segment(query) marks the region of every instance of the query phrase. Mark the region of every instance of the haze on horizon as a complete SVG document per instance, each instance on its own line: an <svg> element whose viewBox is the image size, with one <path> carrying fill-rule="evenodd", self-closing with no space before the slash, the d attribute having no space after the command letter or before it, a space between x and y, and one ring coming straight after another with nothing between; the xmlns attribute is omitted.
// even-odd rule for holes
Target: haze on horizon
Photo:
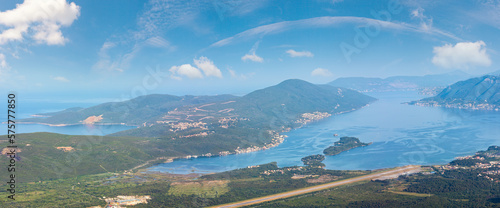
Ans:
<svg viewBox="0 0 500 208"><path fill-rule="evenodd" d="M314 83L326 83L340 77L386 77L400 75L442 74L460 70L473 75L479 75L498 70L500 44L498 40L500 1L386 1L366 2L343 0L321 0L302 2L260 0L251 2L232 0L200 1L112 1L52 0L46 1L3 1L0 8L0 91L5 92L14 90L27 98L121 98L136 95L157 93L181 95L223 94L227 93L241 95L294 77Z"/></svg>

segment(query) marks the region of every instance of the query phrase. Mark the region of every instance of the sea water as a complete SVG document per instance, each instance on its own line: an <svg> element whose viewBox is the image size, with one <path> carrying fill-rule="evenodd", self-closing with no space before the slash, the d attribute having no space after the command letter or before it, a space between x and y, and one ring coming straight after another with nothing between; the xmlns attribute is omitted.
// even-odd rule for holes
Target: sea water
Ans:
<svg viewBox="0 0 500 208"><path fill-rule="evenodd" d="M424 98L416 92L392 92L370 93L368 95L375 97L379 100L362 109L349 113L333 116L298 129L285 133L288 137L277 147L262 151L217 157L182 159L174 160L174 162L161 164L152 167L148 170L182 174L189 173L202 173L219 172L272 162L277 162L280 167L302 165L301 158L313 154L322 154L323 150L343 136L349 136L358 137L363 143L373 142L372 145L353 149L334 156L327 156L323 162L327 169L350 170L369 170L413 164L420 165L426 165L443 164L449 162L458 156L470 155L491 145L500 145L500 112L492 111L477 111L461 109L451 109L436 107L413 106L401 103Z"/></svg>
<svg viewBox="0 0 500 208"><path fill-rule="evenodd" d="M52 126L37 124L31 124L17 123L15 127L16 134L25 133L44 132L48 132L72 135L97 135L101 136L138 127L133 126L117 125L84 125ZM37 114L61 111L68 108L77 107L88 107L96 105L101 103L84 103L80 102L76 103L72 102L53 102L45 101L43 102L23 99L18 101L15 111L15 115L16 119L30 118L32 115ZM5 133L0 133L1 136L7 134L7 124L2 122L0 125L0 129L4 129ZM5 119L2 121L6 121L7 117L6 113L0 113L0 115Z"/></svg>

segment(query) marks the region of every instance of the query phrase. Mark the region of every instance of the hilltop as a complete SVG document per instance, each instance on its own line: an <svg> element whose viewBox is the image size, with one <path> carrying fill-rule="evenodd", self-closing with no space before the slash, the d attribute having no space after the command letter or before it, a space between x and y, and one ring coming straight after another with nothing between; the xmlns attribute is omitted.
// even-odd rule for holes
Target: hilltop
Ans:
<svg viewBox="0 0 500 208"><path fill-rule="evenodd" d="M458 82L446 88L440 93L433 97L427 98L417 101L411 102L408 104L428 106L440 106L454 108L476 109L489 110L500 110L500 76L487 75L480 77L472 78L467 80Z"/></svg>

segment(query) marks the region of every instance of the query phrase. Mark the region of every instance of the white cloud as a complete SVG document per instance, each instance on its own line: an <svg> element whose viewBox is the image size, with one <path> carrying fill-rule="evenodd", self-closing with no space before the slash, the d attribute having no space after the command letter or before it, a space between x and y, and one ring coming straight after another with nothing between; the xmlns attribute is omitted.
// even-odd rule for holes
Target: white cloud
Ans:
<svg viewBox="0 0 500 208"><path fill-rule="evenodd" d="M249 52L241 58L242 61L246 61L248 60L256 62L260 62L261 63L263 62L263 58L257 55L256 56L256 51L258 48L260 41L257 41L253 46Z"/></svg>
<svg viewBox="0 0 500 208"><path fill-rule="evenodd" d="M411 12L412 16L412 17L419 18L424 18L425 16L423 14L423 10L424 12L423 8L420 7L416 9Z"/></svg>
<svg viewBox="0 0 500 208"><path fill-rule="evenodd" d="M315 55L309 51L296 51L292 49L288 50L285 52L287 53L291 56L289 57L312 57Z"/></svg>
<svg viewBox="0 0 500 208"><path fill-rule="evenodd" d="M212 61L207 58L202 56L198 59L194 59L194 63L196 66L197 67L202 70L206 77L211 76L222 78L222 75L220 69L217 68Z"/></svg>
<svg viewBox="0 0 500 208"><path fill-rule="evenodd" d="M5 55L2 53L0 53L0 70L4 68L7 68L7 64L5 59Z"/></svg>
<svg viewBox="0 0 500 208"><path fill-rule="evenodd" d="M122 53L121 50L116 50L121 52L119 52L113 56L110 55L110 51L114 48L121 48L121 46L113 42L107 41L102 45L98 53L100 59L94 64L93 68L96 69L122 72L128 68L129 68L131 63L137 54L141 52L145 47L149 47L162 48L171 51L175 51L176 47L171 45L170 42L159 36L154 36L156 37L149 38L144 41L136 43L128 53Z"/></svg>
<svg viewBox="0 0 500 208"><path fill-rule="evenodd" d="M184 64L180 66L172 66L169 71L171 72L171 77L172 79L181 80L183 76L187 77L191 79L200 79L206 77L212 76L222 78L222 74L219 68L217 68L213 62L209 59L203 56L198 59L193 59L194 65L197 67L195 67L190 64Z"/></svg>
<svg viewBox="0 0 500 208"><path fill-rule="evenodd" d="M318 76L325 77L329 77L333 76L333 72L332 74L328 69L321 68L317 68L315 69L311 72L311 76Z"/></svg>
<svg viewBox="0 0 500 208"><path fill-rule="evenodd" d="M67 3L66 0L46 0L42 1L36 0L26 0L21 4L17 4L15 9L0 12L0 26L3 26L0 35L0 44L4 44L11 41L22 41L24 33L25 34L31 35L34 40L39 43L44 43L50 45L63 45L67 40L59 29L63 26L69 26L77 19L80 14L80 7L73 3Z"/></svg>
<svg viewBox="0 0 500 208"><path fill-rule="evenodd" d="M0 82L2 82L8 77L8 73L9 69L7 63L5 59L5 55L2 53L0 53Z"/></svg>
<svg viewBox="0 0 500 208"><path fill-rule="evenodd" d="M61 76L55 76L57 77L52 77L52 79L57 81L64 82L68 82L70 81L66 78Z"/></svg>
<svg viewBox="0 0 500 208"><path fill-rule="evenodd" d="M237 77L237 75L235 71L230 69L228 69L229 73L230 73L231 77Z"/></svg>
<svg viewBox="0 0 500 208"><path fill-rule="evenodd" d="M199 79L203 78L203 75L200 70L193 66L189 64L184 64L180 66L172 66L169 71L172 73L172 78L176 79L180 79L180 77L176 75L178 75L185 76L191 79Z"/></svg>
<svg viewBox="0 0 500 208"><path fill-rule="evenodd" d="M101 47L98 53L99 57L99 61L92 67L95 69L99 69L113 71L123 72L123 67L128 65L128 63L124 63L121 59L121 57L116 60L111 60L111 58L109 54L109 50L110 50L115 47L116 47L116 44L112 42L105 42Z"/></svg>
<svg viewBox="0 0 500 208"><path fill-rule="evenodd" d="M343 2L345 0L315 0L321 3L326 2L326 3L335 4Z"/></svg>
<svg viewBox="0 0 500 208"><path fill-rule="evenodd" d="M103 46L99 52L100 59L94 64L93 68L111 71L123 71L127 69L138 54L140 54L143 47L152 47L163 48L172 51L177 48L160 36L165 34L173 28L182 27L190 29L194 31L198 34L212 34L212 27L208 26L200 21L198 21L201 16L215 12L223 16L242 16L248 14L252 14L253 11L263 7L268 0L245 1L235 0L218 0L210 1L188 0L183 1L167 0L151 0L145 1L144 6L141 10L136 19L136 28L125 34L114 34L103 44L114 43L113 47L107 48ZM110 53L110 48L114 48L114 53ZM216 71L213 75L218 76Z"/></svg>
<svg viewBox="0 0 500 208"><path fill-rule="evenodd" d="M261 63L263 62L263 58L259 56L254 53L250 54L247 54L242 57L241 56L241 60L245 61L250 60L255 62L259 62Z"/></svg>
<svg viewBox="0 0 500 208"><path fill-rule="evenodd" d="M245 74L239 74L235 71L231 69L228 69L229 72L232 78L240 79L241 80L245 80L250 77L251 77L255 74L254 72Z"/></svg>
<svg viewBox="0 0 500 208"><path fill-rule="evenodd" d="M219 17L222 22L224 20L225 16L243 16L249 14L255 10L262 8L267 2L267 0L255 0L251 1L237 0L215 0L211 1L213 5L213 8Z"/></svg>
<svg viewBox="0 0 500 208"><path fill-rule="evenodd" d="M210 33L211 28L199 21L200 17L204 14L214 14L218 15L221 21L226 17L237 16L244 16L250 14L254 11L263 7L267 4L268 0L255 0L251 1L233 0L215 0L211 1L189 0L178 1L174 0L149 0L145 5L142 13L139 14L137 20L138 29L132 34L139 39L143 39L160 34L164 34L167 30L181 26L184 26L199 33Z"/></svg>
<svg viewBox="0 0 500 208"><path fill-rule="evenodd" d="M7 63L5 55L2 53L0 53L0 83L4 83L7 81L12 80L14 74L18 74L17 73L15 70L11 70L11 68ZM20 76L16 77L19 78L20 78ZM21 79L17 79L19 80Z"/></svg>
<svg viewBox="0 0 500 208"><path fill-rule="evenodd" d="M446 68L457 68L466 69L472 66L491 66L491 61L486 51L486 44L482 41L478 41L476 42L460 42L455 45L447 44L443 46L438 47L434 47L433 51L435 54L432 61L435 65Z"/></svg>
<svg viewBox="0 0 500 208"><path fill-rule="evenodd" d="M345 23L350 23L364 26L368 24L375 24L385 29L400 30L426 34L443 36L457 40L460 39L452 34L433 28L424 29L419 25L410 25L412 24L383 21L375 19L363 17L343 16L325 16L323 17L317 17L292 21L286 21L274 23L257 27L244 31L233 36L213 43L210 47L219 47L227 45L237 41L247 40L255 37L262 38L267 35L280 33L291 30L315 28L325 28L334 26Z"/></svg>
<svg viewBox="0 0 500 208"><path fill-rule="evenodd" d="M416 18L420 20L420 28L424 31L428 31L432 29L433 19L424 15L424 9L420 7L419 7L411 12L411 16L412 18Z"/></svg>
<svg viewBox="0 0 500 208"><path fill-rule="evenodd" d="M497 28L498 29L500 29L500 1L496 0L487 0L483 1L477 1L478 4L479 2L479 9L471 9L467 11L467 14L480 21L483 23L485 23Z"/></svg>
<svg viewBox="0 0 500 208"><path fill-rule="evenodd" d="M170 42L159 36L155 36L150 38L145 41L145 45L153 47L162 48L170 49L171 50L175 50L175 47L170 44Z"/></svg>

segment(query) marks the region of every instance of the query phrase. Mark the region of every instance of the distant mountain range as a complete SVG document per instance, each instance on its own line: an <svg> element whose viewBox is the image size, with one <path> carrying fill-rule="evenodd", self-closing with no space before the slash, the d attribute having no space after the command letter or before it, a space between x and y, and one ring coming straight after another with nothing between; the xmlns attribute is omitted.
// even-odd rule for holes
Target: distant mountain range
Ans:
<svg viewBox="0 0 500 208"><path fill-rule="evenodd" d="M339 78L327 84L334 86L342 87L355 90L362 92L371 92L394 91L412 90L416 90L424 88L428 88L445 87L458 81L464 80L473 77L465 72L459 71L453 71L453 72L442 74L419 76L397 76L389 77L384 79L380 78L375 78L355 77Z"/></svg>
<svg viewBox="0 0 500 208"><path fill-rule="evenodd" d="M430 106L441 106L453 108L478 109L487 110L500 110L500 76L486 75L485 76L473 78L463 81L458 82L446 88L440 93L433 97L427 98L417 101L411 102L408 104Z"/></svg>

